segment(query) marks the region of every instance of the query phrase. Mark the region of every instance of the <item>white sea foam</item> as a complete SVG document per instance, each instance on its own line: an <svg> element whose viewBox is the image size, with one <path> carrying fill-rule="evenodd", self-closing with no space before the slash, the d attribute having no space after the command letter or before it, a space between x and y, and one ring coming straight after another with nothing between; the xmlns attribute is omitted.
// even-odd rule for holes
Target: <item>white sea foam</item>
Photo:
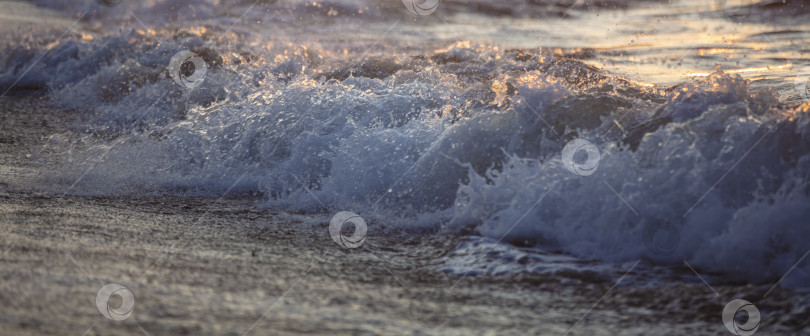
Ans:
<svg viewBox="0 0 810 336"><path fill-rule="evenodd" d="M14 92L29 90L46 95L63 110L84 116L69 133L53 135L35 158L60 161L58 169L45 173L36 186L18 186L79 195L136 195L169 193L179 195L261 194L264 206L296 211L353 211L370 218L370 233L377 222L418 232L469 230L493 239L564 252L580 258L624 262L642 259L665 265L687 262L705 271L721 274L725 279L763 282L778 279L810 248L810 212L807 181L810 165L807 106L780 105L772 92L751 90L747 80L720 72L665 92L632 83L569 58L546 51L507 51L486 43L459 42L442 45L440 49L375 45L370 41L333 45L276 35L270 42L245 28L225 35L230 18L201 28L183 27L184 32L129 29L88 39L71 38L57 44L32 69ZM172 56L183 49L198 53L210 65L203 84L193 90L175 85L166 69ZM564 168L559 156L564 144L577 137L597 145L602 158L594 175L576 176ZM33 53L23 43L2 53L8 65L0 75L0 83L9 84L31 63ZM671 252L655 248L657 227L676 227ZM782 283L803 288L810 279L810 266L803 262ZM169 2L141 5L135 13L161 11ZM202 6L192 16L197 20L211 20L213 8ZM380 48L372 55L345 55L345 49ZM319 12L328 10L295 5L286 9ZM352 13L356 5L329 3Z"/></svg>

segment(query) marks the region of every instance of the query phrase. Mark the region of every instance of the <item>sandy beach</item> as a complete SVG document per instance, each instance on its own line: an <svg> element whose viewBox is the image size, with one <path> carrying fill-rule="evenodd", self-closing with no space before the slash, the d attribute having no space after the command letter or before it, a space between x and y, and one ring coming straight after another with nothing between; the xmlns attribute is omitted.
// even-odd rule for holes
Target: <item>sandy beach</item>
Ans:
<svg viewBox="0 0 810 336"><path fill-rule="evenodd" d="M694 0L661 1L376 1L369 0L277 1L160 0L142 1L0 1L0 181L0 336L35 335L395 335L580 336L591 335L808 335L810 331L810 225L810 128L809 5L798 1L706 2Z"/></svg>
<svg viewBox="0 0 810 336"><path fill-rule="evenodd" d="M702 283L686 283L657 286L623 286L619 280L585 272L554 275L450 276L438 271L440 260L456 247L464 237L456 235L419 236L393 230L371 233L361 249L345 250L330 239L328 228L329 214L293 214L260 209L251 198L119 198L73 197L7 189L0 197L0 280L0 333L6 335L566 335L694 335L715 335L725 332L719 314L728 297L761 297L771 286L724 285L711 288ZM70 121L55 122L45 104L29 98L4 98L2 128L2 182L36 178L36 166L25 156L43 145L40 137ZM808 300L807 294L777 288L757 305L764 311L785 315L761 328L762 335L801 335L808 322L808 311L790 311L790 302ZM94 303L100 287L116 282L131 290L136 300L132 316L121 322L105 319ZM636 265L630 276L656 271Z"/></svg>

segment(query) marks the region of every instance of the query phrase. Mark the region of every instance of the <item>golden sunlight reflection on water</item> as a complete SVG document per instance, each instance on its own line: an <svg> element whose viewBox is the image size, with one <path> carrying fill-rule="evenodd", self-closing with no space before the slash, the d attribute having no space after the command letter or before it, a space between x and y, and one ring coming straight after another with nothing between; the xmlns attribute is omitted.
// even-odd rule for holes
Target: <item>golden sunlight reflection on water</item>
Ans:
<svg viewBox="0 0 810 336"><path fill-rule="evenodd" d="M503 48L543 49L570 48L588 48L596 52L580 58L587 63L643 83L673 85L692 77L703 76L714 71L718 65L725 71L739 74L751 80L786 80L794 76L791 65L808 61L801 51L805 40L809 40L810 25L789 25L773 23L766 19L737 22L713 1L683 0L666 4L656 3L644 4L624 10L588 10L570 11L566 18L535 18L485 17L462 13L444 17L437 24L426 25L422 22L402 22L398 29L412 34L392 34L393 43L434 43L446 47L448 42L464 41L468 44L482 43Z"/></svg>

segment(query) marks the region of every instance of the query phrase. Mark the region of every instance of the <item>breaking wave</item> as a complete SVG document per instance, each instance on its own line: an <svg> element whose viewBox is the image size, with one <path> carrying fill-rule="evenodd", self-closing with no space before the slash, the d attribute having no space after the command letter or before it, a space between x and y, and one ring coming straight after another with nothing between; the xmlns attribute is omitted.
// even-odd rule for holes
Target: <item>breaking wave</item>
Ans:
<svg viewBox="0 0 810 336"><path fill-rule="evenodd" d="M304 212L353 210L381 224L419 231L471 232L516 244L560 251L579 257L621 262L643 258L659 264L688 263L731 280L762 282L780 278L810 247L810 198L810 132L809 105L785 105L771 90L750 90L748 80L718 70L707 78L664 89L639 84L581 63L582 50L505 50L493 45L463 41L427 49L352 41L352 51L377 47L374 53L346 52L347 47L277 36L267 41L262 34L210 23L174 29L124 29L112 34L95 33L64 39L33 63L40 50L19 42L1 53L6 66L0 76L0 87L8 87L28 68L28 72L11 93L45 95L65 112L78 116L70 132L55 134L31 155L36 160L59 167L44 174L34 188L78 195L260 195L264 206ZM602 156L593 175L579 176L567 171L561 158L562 147L575 138L594 143ZM203 84L192 89L177 85L168 66L172 57L185 49L199 55L208 65ZM810 278L810 267L804 262L782 284L803 287ZM363 11L352 5L334 2L337 12ZM212 17L204 5L192 15L198 20Z"/></svg>

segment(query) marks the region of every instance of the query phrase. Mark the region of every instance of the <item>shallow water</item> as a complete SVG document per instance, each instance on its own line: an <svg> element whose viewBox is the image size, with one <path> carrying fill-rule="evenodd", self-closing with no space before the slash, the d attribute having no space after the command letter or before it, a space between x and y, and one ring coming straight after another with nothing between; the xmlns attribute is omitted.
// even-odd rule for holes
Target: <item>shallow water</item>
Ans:
<svg viewBox="0 0 810 336"><path fill-rule="evenodd" d="M370 236L394 232L425 237L441 234L461 235L454 250L436 259L433 271L461 277L575 274L614 281L639 260L645 274L627 278L632 286L665 286L682 283L701 284L700 273L712 284L779 285L800 290L810 287L810 262L806 261L810 231L810 158L807 80L810 75L806 57L809 9L803 2L645 1L620 2L444 1L429 15L413 15L399 2L143 1L107 5L91 2L41 1L3 4L20 15L5 19L0 88L8 96L45 97L56 112L76 118L64 129L55 130L27 153L36 168L27 179L4 181L10 191L97 197L194 197L247 196L264 209L323 215L351 210L366 219ZM583 151L564 162L565 145L584 139L598 151L597 164L585 172L568 168L587 164ZM171 63L185 49L199 56L198 70Z"/></svg>

